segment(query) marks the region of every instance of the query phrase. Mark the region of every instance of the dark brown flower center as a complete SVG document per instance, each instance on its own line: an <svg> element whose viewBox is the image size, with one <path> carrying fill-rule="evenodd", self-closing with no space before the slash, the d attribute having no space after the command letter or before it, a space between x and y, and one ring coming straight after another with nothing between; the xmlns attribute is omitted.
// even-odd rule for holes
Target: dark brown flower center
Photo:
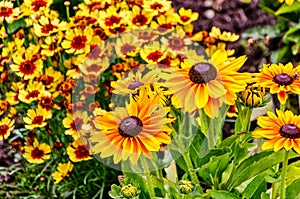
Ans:
<svg viewBox="0 0 300 199"><path fill-rule="evenodd" d="M35 91L30 92L26 95L26 99L29 100L31 98L35 98L39 96L40 92L37 90L33 90Z"/></svg>
<svg viewBox="0 0 300 199"><path fill-rule="evenodd" d="M36 68L35 64L31 61L27 61L20 64L20 73L21 71L24 75L28 75L33 74Z"/></svg>
<svg viewBox="0 0 300 199"><path fill-rule="evenodd" d="M124 137L133 137L139 134L142 130L143 124L141 120L138 117L132 116L125 118L120 124L118 128L120 135Z"/></svg>
<svg viewBox="0 0 300 199"><path fill-rule="evenodd" d="M88 158L90 154L86 147L83 145L79 145L74 152L75 154L77 159L81 159Z"/></svg>
<svg viewBox="0 0 300 199"><path fill-rule="evenodd" d="M1 125L0 128L0 136L2 136L6 135L9 129L9 126L7 125Z"/></svg>
<svg viewBox="0 0 300 199"><path fill-rule="evenodd" d="M208 63L201 62L193 66L189 71L189 76L191 81L198 84L207 83L210 81L215 79L217 75L217 71L215 67L212 65Z"/></svg>
<svg viewBox="0 0 300 199"><path fill-rule="evenodd" d="M40 148L36 147L31 151L31 157L34 159L41 159L44 155L44 151L39 149Z"/></svg>
<svg viewBox="0 0 300 199"><path fill-rule="evenodd" d="M75 49L79 50L84 48L87 41L87 40L86 36L75 36L72 41L71 44L71 46Z"/></svg>
<svg viewBox="0 0 300 199"><path fill-rule="evenodd" d="M289 85L293 83L293 78L287 74L283 73L276 75L273 79L273 81L282 86L287 85Z"/></svg>
<svg viewBox="0 0 300 199"><path fill-rule="evenodd" d="M139 15L137 15L133 18L132 23L136 25L142 26L146 24L148 20L146 16L141 14Z"/></svg>
<svg viewBox="0 0 300 199"><path fill-rule="evenodd" d="M138 88L143 85L143 83L138 81L137 81L130 83L128 87L128 89L135 90L137 88Z"/></svg>
<svg viewBox="0 0 300 199"><path fill-rule="evenodd" d="M108 26L113 26L115 24L119 24L122 18L120 17L115 16L111 16L111 17L105 19L105 25Z"/></svg>
<svg viewBox="0 0 300 199"><path fill-rule="evenodd" d="M32 120L32 124L36 124L41 125L43 121L43 116L38 116L34 117L34 119Z"/></svg>
<svg viewBox="0 0 300 199"><path fill-rule="evenodd" d="M282 126L280 130L280 135L284 137L293 139L296 138L300 138L300 130L296 125L292 124L287 124L283 126Z"/></svg>
<svg viewBox="0 0 300 199"><path fill-rule="evenodd" d="M43 27L42 27L41 31L43 32L41 33L47 34L51 31L54 31L52 30L59 28L56 26L51 25L53 24L47 24Z"/></svg>

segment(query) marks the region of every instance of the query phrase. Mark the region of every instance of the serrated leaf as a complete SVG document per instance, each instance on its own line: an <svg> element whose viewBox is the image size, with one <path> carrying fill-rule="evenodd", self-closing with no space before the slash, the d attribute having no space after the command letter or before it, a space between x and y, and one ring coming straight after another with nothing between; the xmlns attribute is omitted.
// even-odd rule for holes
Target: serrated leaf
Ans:
<svg viewBox="0 0 300 199"><path fill-rule="evenodd" d="M293 181L293 183L287 187L286 192L286 199L296 199L300 198L300 188L299 190L300 184L300 179L296 179L298 180Z"/></svg>
<svg viewBox="0 0 300 199"><path fill-rule="evenodd" d="M230 193L226 191L220 190L207 190L207 194L208 192L212 198L215 199L239 199L241 198L237 196Z"/></svg>

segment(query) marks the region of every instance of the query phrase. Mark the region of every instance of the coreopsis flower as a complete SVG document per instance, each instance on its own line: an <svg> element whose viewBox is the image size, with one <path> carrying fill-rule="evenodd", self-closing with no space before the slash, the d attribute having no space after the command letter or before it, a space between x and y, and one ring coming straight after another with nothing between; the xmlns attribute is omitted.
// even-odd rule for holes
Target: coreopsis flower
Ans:
<svg viewBox="0 0 300 199"><path fill-rule="evenodd" d="M84 131L86 131L90 129L90 127L88 123L88 117L87 112L84 112L76 111L73 113L67 113L67 117L63 119L62 124L63 122L64 127L68 129L65 132L66 135L71 135L75 140L79 138L82 135L80 134L85 134Z"/></svg>
<svg viewBox="0 0 300 199"><path fill-rule="evenodd" d="M260 87L270 88L270 93L273 94L277 94L278 99L281 104L285 104L286 101L289 93L300 94L300 79L298 78L298 74L300 71L300 66L298 66L294 68L291 62L285 65L284 65L280 63L278 64L264 64L263 68L259 70L260 72L257 76L255 82L256 80L257 85L262 86Z"/></svg>
<svg viewBox="0 0 300 199"><path fill-rule="evenodd" d="M121 24L125 24L128 19L128 12L124 11L118 11L118 9L113 5L112 5L109 7L104 11L104 10L99 12L99 15L98 22L101 28L102 28L105 30L111 28L109 29L113 29L121 26Z"/></svg>
<svg viewBox="0 0 300 199"><path fill-rule="evenodd" d="M4 20L8 23L11 24L11 23L19 18L21 13L20 14L20 10L17 6L17 8L13 8L13 3L5 0L0 2L0 24L2 24Z"/></svg>
<svg viewBox="0 0 300 199"><path fill-rule="evenodd" d="M60 52L61 50L60 44L62 39L62 37L56 35L54 36L49 36L44 39L42 44L41 45L41 54L43 55L47 55L45 56L50 57L52 56L56 53Z"/></svg>
<svg viewBox="0 0 300 199"><path fill-rule="evenodd" d="M24 0L24 5L23 10L21 6L21 8L24 13L25 10L25 15L28 15L36 13L43 10L48 10L53 2L53 0ZM27 10L24 9L26 8Z"/></svg>
<svg viewBox="0 0 300 199"><path fill-rule="evenodd" d="M151 21L153 16L153 12L148 12L144 10L143 10L138 6L134 6L132 9L132 11L130 17L130 22L132 29L140 29L148 27L148 25Z"/></svg>
<svg viewBox="0 0 300 199"><path fill-rule="evenodd" d="M40 144L36 138L35 137L33 144L33 146L26 146L24 147L25 151L24 158L26 158L28 162L33 163L41 164L42 163L46 160L51 158L50 157L51 149L49 145L44 143Z"/></svg>
<svg viewBox="0 0 300 199"><path fill-rule="evenodd" d="M49 18L45 16L41 16L40 20L39 18L39 23L37 23L33 24L35 34L39 37L44 36L48 36L52 34L52 33L56 33L56 32L65 30L66 26L66 22L60 22L58 18L50 19Z"/></svg>
<svg viewBox="0 0 300 199"><path fill-rule="evenodd" d="M155 152L159 151L162 144L169 144L171 141L170 134L173 130L166 125L174 120L165 117L170 108L166 108L159 104L159 98L155 96L151 98L148 97L146 92L140 92L140 97L136 102L132 97L126 108L122 107L118 107L112 112L108 112L103 116L99 117L97 121L95 121L100 128L100 132L92 132L90 141L95 144L92 148L93 154L100 154L101 158L113 157L113 162L116 164L122 161L126 161L128 159L134 164L136 164L141 154L142 154L150 158L152 157L151 152Z"/></svg>
<svg viewBox="0 0 300 199"><path fill-rule="evenodd" d="M196 21L198 19L199 15L198 13L194 12L193 13L191 9L187 9L187 10L182 7L183 8L180 8L178 12L180 14L175 14L174 17L176 18L177 22L183 25L187 25L192 23L190 22Z"/></svg>
<svg viewBox="0 0 300 199"><path fill-rule="evenodd" d="M9 102L5 100L0 100L0 116L5 113L6 113L10 106Z"/></svg>
<svg viewBox="0 0 300 199"><path fill-rule="evenodd" d="M113 91L114 94L123 95L136 94L138 89L142 86L147 84L151 84L158 83L159 79L158 75L160 71L156 70L152 70L147 72L142 73L144 72L139 70L135 72L133 71L129 72L125 78L124 79L120 79L115 82L111 82L111 86L112 86L114 90Z"/></svg>
<svg viewBox="0 0 300 199"><path fill-rule="evenodd" d="M47 90L49 92L53 93L59 84L63 82L64 81L64 77L61 73L61 72L54 70L54 68L53 67L49 67L45 69L45 73L37 78L37 81L43 84Z"/></svg>
<svg viewBox="0 0 300 199"><path fill-rule="evenodd" d="M277 0L281 3L285 2L286 4L290 6L291 5L294 3L294 0ZM299 1L300 3L300 0L298 0Z"/></svg>
<svg viewBox="0 0 300 199"><path fill-rule="evenodd" d="M209 32L209 36L222 41L226 41L233 42L238 40L239 39L239 35L237 35L233 33L224 31L223 30L222 34L220 28L213 26L210 33Z"/></svg>
<svg viewBox="0 0 300 199"><path fill-rule="evenodd" d="M147 62L147 63L152 64L156 64L165 59L167 55L167 51L165 46L160 44L160 43L156 41L151 44L146 45L140 50L140 54L141 58Z"/></svg>
<svg viewBox="0 0 300 199"><path fill-rule="evenodd" d="M166 36L161 38L161 43L165 46L167 46L167 49L175 55L179 54L180 53L184 53L186 50L187 52L186 47L191 44L191 39L180 32L172 32L172 34L167 37Z"/></svg>
<svg viewBox="0 0 300 199"><path fill-rule="evenodd" d="M44 121L49 118L49 113L44 109L40 106L38 106L37 109L29 109L27 112L27 116L23 118L23 119L25 123L25 128L30 130L36 128L40 127L45 127L47 124L48 123Z"/></svg>
<svg viewBox="0 0 300 199"><path fill-rule="evenodd" d="M21 89L19 92L19 97L18 95L19 100L25 103L30 104L32 102L40 99L43 94L44 96L45 89L44 85L40 82L34 81L30 81L26 88L27 89Z"/></svg>
<svg viewBox="0 0 300 199"><path fill-rule="evenodd" d="M25 51L25 55L23 57L21 53L16 52L13 57L13 60L14 64L11 64L10 67L12 70L14 72L25 80L33 79L34 77L38 77L42 72L43 67L43 63L42 59L37 59L36 55L37 55L39 51L39 46L34 46L36 47L29 48Z"/></svg>
<svg viewBox="0 0 300 199"><path fill-rule="evenodd" d="M71 29L66 31L65 36L66 39L61 43L62 47L65 49L67 53L71 54L75 54L75 55L84 53L88 53L90 50L90 48L89 43L91 42L93 34L93 30L91 27L87 27L83 30L79 29Z"/></svg>
<svg viewBox="0 0 300 199"><path fill-rule="evenodd" d="M266 93L265 92L265 88L260 86L253 86L254 83L248 84L245 90L241 92L240 100L242 101L245 106L252 107L259 107L264 105L265 103L264 98Z"/></svg>
<svg viewBox="0 0 300 199"><path fill-rule="evenodd" d="M143 6L144 10L148 12L152 12L155 15L161 14L171 9L171 5L172 1L164 0L145 0Z"/></svg>
<svg viewBox="0 0 300 199"><path fill-rule="evenodd" d="M14 120L12 120L7 117L6 117L0 120L0 140L3 140L8 138L11 132L14 128Z"/></svg>
<svg viewBox="0 0 300 199"><path fill-rule="evenodd" d="M18 104L19 102L19 97L18 99L19 91L23 89L24 89L25 84L22 82L12 82L12 84L10 88L12 89L12 91L6 92L6 99L9 103L9 104L13 106L14 105Z"/></svg>
<svg viewBox="0 0 300 199"><path fill-rule="evenodd" d="M216 117L220 108L223 103L230 105L234 104L237 97L237 93L243 90L246 86L246 82L249 77L248 73L239 73L237 72L246 60L245 55L238 58L229 59L225 50L217 50L212 56L210 60L205 60L202 56L192 57L189 59L185 59L181 65L182 69L176 71L172 71L168 74L164 74L161 76L167 80L165 84L176 96L184 111L191 112L195 111L198 108L203 108L205 113L210 117Z"/></svg>
<svg viewBox="0 0 300 199"><path fill-rule="evenodd" d="M277 116L273 112L268 111L267 116L259 116L257 120L258 125L262 128L256 129L253 133L254 138L264 138L268 140L263 143L262 148L264 150L271 149L273 148L275 152L280 150L283 148L288 151L293 149L300 154L300 116L296 116L290 111L284 111L276 110Z"/></svg>
<svg viewBox="0 0 300 199"><path fill-rule="evenodd" d="M157 22L153 21L150 23L150 27L153 28L158 29L158 32L164 34L171 31L175 29L174 25L176 25L176 20L174 16L170 15L161 15L157 17Z"/></svg>
<svg viewBox="0 0 300 199"><path fill-rule="evenodd" d="M111 3L111 0L84 0L84 3L79 4L78 7L78 8L86 13L89 13L94 11L106 9L105 8L106 5Z"/></svg>
<svg viewBox="0 0 300 199"><path fill-rule="evenodd" d="M117 38L116 43L115 49L117 57L123 58L127 56L131 56L134 57L139 51L139 49L142 43L140 41L136 41L135 37L132 35L130 34L124 33L119 37Z"/></svg>
<svg viewBox="0 0 300 199"><path fill-rule="evenodd" d="M81 139L78 139L73 142L67 148L67 153L71 161L75 162L84 161L92 159L90 150L87 146Z"/></svg>
<svg viewBox="0 0 300 199"><path fill-rule="evenodd" d="M54 184L57 184L65 178L70 176L69 175L71 172L74 166L70 161L66 163L59 163L57 167L57 169L52 175L53 179L55 180Z"/></svg>

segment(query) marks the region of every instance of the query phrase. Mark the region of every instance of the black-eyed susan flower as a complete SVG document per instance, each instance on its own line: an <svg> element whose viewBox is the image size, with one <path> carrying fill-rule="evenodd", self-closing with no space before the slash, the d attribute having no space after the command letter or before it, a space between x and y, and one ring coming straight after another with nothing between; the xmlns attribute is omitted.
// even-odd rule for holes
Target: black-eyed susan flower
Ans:
<svg viewBox="0 0 300 199"><path fill-rule="evenodd" d="M244 90L248 78L248 74L243 74L237 72L246 60L245 55L238 58L229 59L225 50L217 50L212 56L210 60L205 60L202 56L187 58L181 65L182 69L176 71L172 71L169 75L162 75L162 78L166 78L166 86L175 94L184 110L190 112L194 111L198 108L203 108L205 113L210 117L214 117L218 115L219 109L223 103L230 105L234 104L237 97L237 92Z"/></svg>
<svg viewBox="0 0 300 199"><path fill-rule="evenodd" d="M34 23L34 28L35 34L39 37L43 36L47 36L53 33L57 33L56 32L65 30L66 26L66 22L60 22L58 18L50 19L49 18L45 16L41 16L40 20L39 18L39 23Z"/></svg>
<svg viewBox="0 0 300 199"><path fill-rule="evenodd" d="M194 12L193 13L191 9L187 9L187 10L183 8L180 8L177 15L176 13L174 16L176 18L177 22L183 25L187 25L192 23L190 22L196 21L198 19L199 15L198 13Z"/></svg>
<svg viewBox="0 0 300 199"><path fill-rule="evenodd" d="M294 68L291 62L285 65L284 65L280 63L278 64L264 64L264 68L260 69L260 73L257 75L256 80L257 85L260 85L261 87L270 88L270 93L273 94L277 94L278 99L281 104L285 104L286 101L289 93L300 94L300 80L297 75L300 71L300 66L298 66Z"/></svg>
<svg viewBox="0 0 300 199"><path fill-rule="evenodd" d="M23 118L23 119L25 123L25 128L30 129L30 130L35 128L42 127L46 126L47 124L48 123L44 121L49 118L49 113L44 109L40 106L38 106L37 109L29 109L27 112L27 116Z"/></svg>
<svg viewBox="0 0 300 199"><path fill-rule="evenodd" d="M75 29L67 30L65 34L65 38L66 38L61 44L64 49L65 49L67 53L71 54L75 54L75 55L84 53L88 53L90 50L90 48L89 43L91 42L93 34L93 31L91 27L86 27L84 30L80 29Z"/></svg>
<svg viewBox="0 0 300 199"><path fill-rule="evenodd" d="M239 39L239 35L233 34L235 33L227 32L225 31L221 32L220 28L213 26L209 34L209 36L222 41L226 41L233 42L238 40Z"/></svg>
<svg viewBox="0 0 300 199"><path fill-rule="evenodd" d="M76 162L84 161L92 159L90 150L86 144L84 143L82 139L78 139L74 141L67 147L67 153L71 161Z"/></svg>
<svg viewBox="0 0 300 199"><path fill-rule="evenodd" d="M39 100L42 95L44 95L45 89L44 85L40 82L34 81L30 81L26 88L19 91L19 97L18 95L19 100L25 103L29 104L34 101Z"/></svg>
<svg viewBox="0 0 300 199"><path fill-rule="evenodd" d="M28 162L33 163L41 164L42 163L46 160L51 158L50 157L51 149L49 145L45 143L40 144L37 139L34 139L33 145L31 146L26 146L24 147L25 151L24 158L26 158Z"/></svg>
<svg viewBox="0 0 300 199"><path fill-rule="evenodd" d="M138 6L134 6L130 15L130 21L132 28L133 29L137 29L146 28L151 21L151 20L153 16L153 12L148 12L144 10L143 10Z"/></svg>
<svg viewBox="0 0 300 199"><path fill-rule="evenodd" d="M294 3L294 0L277 0L281 3L285 2L286 4L290 6L291 5ZM298 0L299 1L300 3L300 0Z"/></svg>
<svg viewBox="0 0 300 199"><path fill-rule="evenodd" d="M32 79L39 76L42 72L43 65L43 61L40 59L36 59L36 55L38 54L40 48L37 46L31 46L33 47L27 49L24 56L21 55L24 53L17 52L14 54L13 59L14 64L11 64L10 67L12 70L14 72L25 80Z"/></svg>
<svg viewBox="0 0 300 199"><path fill-rule="evenodd" d="M64 178L69 177L69 175L71 172L74 166L70 161L66 163L59 163L57 167L57 169L52 175L53 179L55 180L54 184L57 184L63 180Z"/></svg>
<svg viewBox="0 0 300 199"><path fill-rule="evenodd" d="M136 101L131 98L129 103L126 108L122 107L117 107L113 112L109 112L95 121L100 128L100 132L92 133L90 140L94 144L92 148L93 154L100 154L101 158L113 157L113 161L115 164L128 159L134 164L136 164L141 154L145 155L147 157L151 158L151 152L155 152L159 151L162 144L168 144L171 142L170 133L173 130L166 125L174 120L166 118L166 114L168 113L169 109L159 104L159 98L155 96L156 97L149 98L146 92L141 92L138 100Z"/></svg>
<svg viewBox="0 0 300 199"><path fill-rule="evenodd" d="M0 125L0 140L3 140L8 138L11 132L14 128L14 120L12 120L7 117L2 119L1 118Z"/></svg>
<svg viewBox="0 0 300 199"><path fill-rule="evenodd" d="M142 3L144 3L143 6L144 10L148 12L152 12L155 15L161 14L167 11L171 8L171 5L172 1L164 0L147 0Z"/></svg>
<svg viewBox="0 0 300 199"><path fill-rule="evenodd" d="M166 47L162 45L160 45L160 43L156 41L153 42L153 43L146 45L140 50L140 54L141 58L147 62L147 63L152 64L156 64L160 62L161 61L166 58L167 54Z"/></svg>
<svg viewBox="0 0 300 199"><path fill-rule="evenodd" d="M264 105L265 99L264 101L265 95L265 88L260 86L253 86L254 83L250 84L248 84L245 90L241 92L240 96L240 100L242 101L245 106L252 107L259 107Z"/></svg>
<svg viewBox="0 0 300 199"><path fill-rule="evenodd" d="M13 3L5 0L0 2L0 24L2 24L4 20L8 23L11 24L11 23L19 18L21 13L19 8L13 8Z"/></svg>
<svg viewBox="0 0 300 199"><path fill-rule="evenodd" d="M67 117L63 119L62 124L63 122L64 127L68 129L65 132L66 135L71 135L75 140L79 138L82 135L80 134L85 134L84 131L86 131L90 129L90 127L87 122L88 122L88 117L87 112L81 112L77 111L73 113L67 113Z"/></svg>
<svg viewBox="0 0 300 199"><path fill-rule="evenodd" d="M273 148L275 152L283 148L288 151L293 149L300 154L300 116L295 116L291 111L287 111L283 112L284 111L276 110L277 116L272 112L268 111L268 116L259 116L257 122L260 127L253 132L253 136L256 138L264 138L268 140L263 143L262 148L264 150L271 149Z"/></svg>

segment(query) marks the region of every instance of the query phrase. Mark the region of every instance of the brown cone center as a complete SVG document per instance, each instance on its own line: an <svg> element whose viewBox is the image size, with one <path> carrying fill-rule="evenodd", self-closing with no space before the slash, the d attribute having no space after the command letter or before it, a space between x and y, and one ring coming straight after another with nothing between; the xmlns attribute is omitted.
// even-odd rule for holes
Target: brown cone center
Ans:
<svg viewBox="0 0 300 199"><path fill-rule="evenodd" d="M143 124L141 120L137 117L133 116L131 116L124 119L123 120L120 124L118 128L120 135L124 137L133 137L139 134L142 130Z"/></svg>
<svg viewBox="0 0 300 199"><path fill-rule="evenodd" d="M287 138L292 138L292 139L296 138L300 138L300 130L296 125L292 124L287 124L283 126L282 126L280 130L280 135Z"/></svg>
<svg viewBox="0 0 300 199"><path fill-rule="evenodd" d="M278 84L282 86L285 85L289 85L293 83L293 78L287 74L283 73L276 75L273 80Z"/></svg>
<svg viewBox="0 0 300 199"><path fill-rule="evenodd" d="M207 83L210 81L215 79L217 75L217 71L215 67L212 65L208 63L200 62L192 67L189 71L189 76L191 81L198 84Z"/></svg>

